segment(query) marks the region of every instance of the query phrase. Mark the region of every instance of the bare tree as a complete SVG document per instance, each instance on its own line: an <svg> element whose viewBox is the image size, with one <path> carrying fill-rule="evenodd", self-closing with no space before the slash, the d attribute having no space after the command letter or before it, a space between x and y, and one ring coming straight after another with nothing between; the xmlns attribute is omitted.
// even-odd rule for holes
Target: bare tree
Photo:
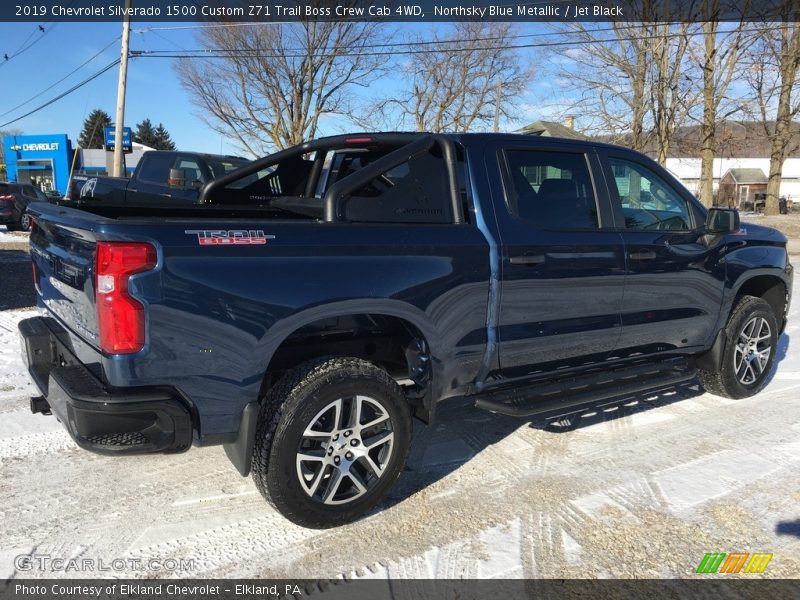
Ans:
<svg viewBox="0 0 800 600"><path fill-rule="evenodd" d="M664 166L669 153L670 142L676 129L680 126L697 101L689 85L690 81L684 76L686 51L688 47L688 23L675 24L659 23L653 26L653 36L648 45L651 56L651 83L649 87L650 99L648 106L651 113L657 148L657 161Z"/></svg>
<svg viewBox="0 0 800 600"><path fill-rule="evenodd" d="M702 42L690 48L694 64L702 71L702 100L703 106L701 120L701 169L699 191L699 197L705 206L710 207L713 203L713 165L717 150L717 121L726 119L741 109L740 103L729 104L728 91L734 77L741 65L740 60L745 39L745 23L743 17L732 31L720 32L720 0L705 0L702 5ZM750 6L746 0L740 8L742 18Z"/></svg>
<svg viewBox="0 0 800 600"><path fill-rule="evenodd" d="M581 23L558 27L575 45L562 51L562 74L580 93L578 100L564 108L565 112L581 115L588 131L608 136L614 141L626 144L639 151L645 150L651 140L655 140L658 160L664 164L672 135L696 102L684 76L690 24L683 23L656 22L656 14L662 21L669 21L663 14L664 5L656 0L642 0L637 2L629 2L624 10L630 21L608 23L611 30Z"/></svg>
<svg viewBox="0 0 800 600"><path fill-rule="evenodd" d="M22 131L18 129L10 129L8 130L0 130L0 175L5 176L6 172L6 167L5 146L4 142L6 137L13 137L22 135Z"/></svg>
<svg viewBox="0 0 800 600"><path fill-rule="evenodd" d="M635 12L631 18L641 23L609 22L611 32L598 32L596 26L579 23L556 27L573 45L563 46L561 61L561 74L580 95L575 102L564 107L563 112L581 115L585 131L608 136L615 142L623 142L636 150L643 151L648 140L646 126L651 57L650 46L654 25L648 21L652 16L652 1L643 0L638 7L625 7Z"/></svg>
<svg viewBox="0 0 800 600"><path fill-rule="evenodd" d="M327 114L348 114L351 109L353 88L365 86L381 74L381 58L367 44L376 38L377 24L351 21L303 21L299 23L277 23L264 25L206 28L198 40L207 51L205 57L180 60L176 65L178 76L200 110L199 117L220 134L234 136L245 150L254 155L261 155L272 147L285 148L316 136L321 117Z"/></svg>
<svg viewBox="0 0 800 600"><path fill-rule="evenodd" d="M433 41L438 42L429 51L412 54L402 67L410 86L395 97L378 99L377 111L387 121L393 121L400 126L410 125L419 131L464 131L492 127L497 131L501 117L516 120L512 109L527 86L531 71L521 65L507 38L513 27L507 23L477 22L454 23L451 34L437 33Z"/></svg>
<svg viewBox="0 0 800 600"><path fill-rule="evenodd" d="M782 0L782 21L778 23L762 23L755 43L751 45L749 54L750 62L747 78L753 92L755 108L771 146L769 175L765 210L765 214L779 214L779 194L783 164L793 136L792 121L800 112L800 95L795 90L800 72L800 10L795 0Z"/></svg>

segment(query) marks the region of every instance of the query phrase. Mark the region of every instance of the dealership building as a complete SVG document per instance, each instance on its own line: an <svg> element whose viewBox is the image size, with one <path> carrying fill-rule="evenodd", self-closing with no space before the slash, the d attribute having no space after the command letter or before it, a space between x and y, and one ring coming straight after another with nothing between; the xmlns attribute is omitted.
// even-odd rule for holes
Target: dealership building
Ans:
<svg viewBox="0 0 800 600"><path fill-rule="evenodd" d="M105 174L111 171L113 152L100 149L80 149L74 150L71 142L66 134L45 134L43 135L9 135L3 139L6 173L6 180L34 184L44 191L56 190L62 194L66 193L71 171L86 173ZM129 176L134 170L141 155L150 148L134 142L132 146L132 152L125 154L126 170Z"/></svg>

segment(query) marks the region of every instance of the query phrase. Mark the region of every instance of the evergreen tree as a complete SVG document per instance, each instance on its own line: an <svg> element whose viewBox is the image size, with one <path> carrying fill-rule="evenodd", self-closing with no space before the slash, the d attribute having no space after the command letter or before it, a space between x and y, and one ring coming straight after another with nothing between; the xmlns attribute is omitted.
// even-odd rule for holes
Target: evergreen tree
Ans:
<svg viewBox="0 0 800 600"><path fill-rule="evenodd" d="M157 135L156 130L149 119L144 119L142 122L137 124L134 134L134 141L136 142L152 148L158 148L159 139Z"/></svg>
<svg viewBox="0 0 800 600"><path fill-rule="evenodd" d="M155 131L156 142L153 147L159 150L175 150L176 148L175 143L171 140L171 136L160 122Z"/></svg>
<svg viewBox="0 0 800 600"><path fill-rule="evenodd" d="M110 126L112 122L110 117L106 112L101 109L95 109L84 121L82 130L78 139L78 143L81 148L102 149L104 146L104 128Z"/></svg>
<svg viewBox="0 0 800 600"><path fill-rule="evenodd" d="M7 172L6 166L5 147L5 137L11 137L18 136L23 134L22 130L14 129L8 130L0 130L0 179L5 180Z"/></svg>

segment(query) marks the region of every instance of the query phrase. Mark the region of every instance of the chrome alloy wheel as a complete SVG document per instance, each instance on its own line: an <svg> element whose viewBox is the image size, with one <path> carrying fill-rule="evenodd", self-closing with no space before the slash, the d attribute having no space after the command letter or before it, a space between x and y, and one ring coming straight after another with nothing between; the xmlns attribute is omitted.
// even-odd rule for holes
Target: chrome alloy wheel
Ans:
<svg viewBox="0 0 800 600"><path fill-rule="evenodd" d="M322 409L311 421L303 433L296 457L296 473L302 488L308 496L321 502L332 505L348 503L362 496L380 480L392 455L394 444L394 436L391 420L387 411L378 401L367 396L358 395L335 400Z"/></svg>
<svg viewBox="0 0 800 600"><path fill-rule="evenodd" d="M769 362L771 351L771 329L766 319L756 316L749 320L741 330L734 349L734 367L737 378L742 385L752 385L760 378Z"/></svg>

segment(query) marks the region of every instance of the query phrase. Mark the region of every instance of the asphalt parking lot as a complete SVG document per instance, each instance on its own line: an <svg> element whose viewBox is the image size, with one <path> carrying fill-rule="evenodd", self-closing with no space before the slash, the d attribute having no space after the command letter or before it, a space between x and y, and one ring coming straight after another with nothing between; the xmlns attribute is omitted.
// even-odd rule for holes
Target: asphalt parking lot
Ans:
<svg viewBox="0 0 800 600"><path fill-rule="evenodd" d="M796 577L800 570L800 401L800 303L795 301L788 329L780 341L776 369L766 390L755 397L736 402L709 395L693 384L625 398L606 409L589 409L579 421L559 426L495 416L462 403L445 404L434 427L416 426L410 463L388 500L361 522L329 531L306 530L287 522L262 500L251 480L238 476L220 448L195 448L181 455L108 458L79 450L53 418L30 414L27 401L33 390L19 358L16 322L34 313L24 236L14 240L0 228L0 540L0 578L160 576L302 578L465 577L487 578L692 577L705 552L762 552L774 555L763 574L732 575L728 577ZM125 567L77 573L50 569L19 560L19 556L90 559ZM178 562L177 570L163 568L168 558Z"/></svg>

